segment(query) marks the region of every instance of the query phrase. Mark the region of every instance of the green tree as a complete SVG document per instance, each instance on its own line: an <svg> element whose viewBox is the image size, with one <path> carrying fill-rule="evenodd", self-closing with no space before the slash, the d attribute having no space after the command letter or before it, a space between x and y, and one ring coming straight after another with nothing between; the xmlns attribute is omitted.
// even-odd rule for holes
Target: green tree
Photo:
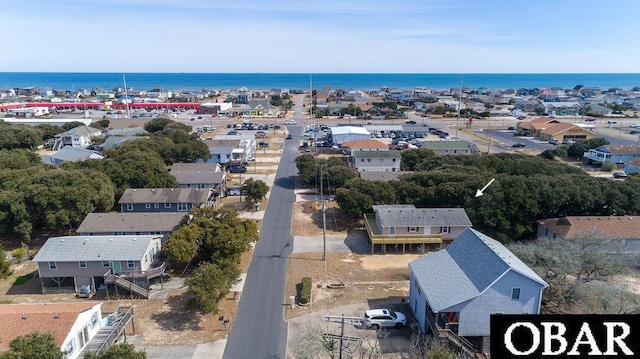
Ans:
<svg viewBox="0 0 640 359"><path fill-rule="evenodd" d="M91 127L99 129L104 129L108 128L110 124L110 120L106 118L105 118L92 123L91 122Z"/></svg>
<svg viewBox="0 0 640 359"><path fill-rule="evenodd" d="M0 278L5 278L9 276L12 272L10 268L10 264L6 257L6 253L3 248L1 244L0 247Z"/></svg>
<svg viewBox="0 0 640 359"><path fill-rule="evenodd" d="M22 336L13 339L9 344L9 350L1 354L0 355L0 359L61 359L65 357L65 355L56 344L54 336L49 333L34 333Z"/></svg>
<svg viewBox="0 0 640 359"><path fill-rule="evenodd" d="M309 154L305 154L300 156L296 157L296 165L298 172L298 176L304 183L309 184L315 184L317 180L317 176L319 169L317 168L318 166L315 156Z"/></svg>
<svg viewBox="0 0 640 359"><path fill-rule="evenodd" d="M341 210L351 216L357 218L361 217L364 213L369 212L373 203L371 197L356 190L351 190L343 188L339 188L336 192L335 199Z"/></svg>
<svg viewBox="0 0 640 359"><path fill-rule="evenodd" d="M256 203L260 201L265 198L265 197L268 192L269 188L265 182L261 180L255 180L252 178L250 178L244 181L245 198L247 202L251 202Z"/></svg>
<svg viewBox="0 0 640 359"><path fill-rule="evenodd" d="M134 346L132 344L124 343L118 343L120 344L115 344L97 354L89 352L84 355L84 359L145 359L148 357L144 351L136 351Z"/></svg>
<svg viewBox="0 0 640 359"><path fill-rule="evenodd" d="M14 149L21 148L34 150L38 145L42 143L43 133L40 129L35 127L24 125L7 124L0 122L0 149Z"/></svg>
<svg viewBox="0 0 640 359"><path fill-rule="evenodd" d="M572 158L581 159L585 152L588 152L589 149L593 149L610 143L604 138L589 139L591 140L580 141L570 145L567 151L567 155Z"/></svg>
<svg viewBox="0 0 640 359"><path fill-rule="evenodd" d="M185 264L192 260L196 263L203 261L208 261L216 263L228 261L239 263L241 254L249 249L249 243L254 242L258 239L255 222L238 218L237 213L231 208L224 208L217 210L207 207L208 208L193 209L190 213L193 217L190 222L184 224L170 235L163 249L168 258L177 264Z"/></svg>
<svg viewBox="0 0 640 359"><path fill-rule="evenodd" d="M46 141L55 137L56 134L60 134L66 131L61 127L56 125L46 124L41 124L37 126L36 127L41 131L42 135L42 141Z"/></svg>
<svg viewBox="0 0 640 359"><path fill-rule="evenodd" d="M416 165L424 160L431 158L436 156L435 152L429 149L424 148L417 148L415 149L408 149L401 152L401 160L402 166L404 170L413 171L416 167Z"/></svg>
<svg viewBox="0 0 640 359"><path fill-rule="evenodd" d="M68 131L75 128L80 127L86 126L83 122L75 121L71 121L73 122L68 122L63 124L61 127L66 131Z"/></svg>
<svg viewBox="0 0 640 359"><path fill-rule="evenodd" d="M204 313L208 313L217 314L219 310L218 303L229 293L232 286L239 281L240 269L236 266L227 264L223 265L207 262L202 262L190 277L185 280L185 284L188 288L187 291L192 297L190 301L190 305L197 310Z"/></svg>
<svg viewBox="0 0 640 359"><path fill-rule="evenodd" d="M0 169L22 169L34 166L41 166L42 162L37 154L31 151L24 149L17 149L13 150L0 150Z"/></svg>

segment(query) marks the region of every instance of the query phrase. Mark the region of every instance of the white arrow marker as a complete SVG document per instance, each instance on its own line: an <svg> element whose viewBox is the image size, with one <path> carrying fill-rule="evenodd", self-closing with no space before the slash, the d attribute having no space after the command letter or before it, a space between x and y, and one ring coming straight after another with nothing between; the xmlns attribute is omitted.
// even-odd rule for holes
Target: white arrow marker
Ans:
<svg viewBox="0 0 640 359"><path fill-rule="evenodd" d="M475 196L476 198L482 196L484 191L492 184L495 179L496 178L492 178L482 189L478 189Z"/></svg>

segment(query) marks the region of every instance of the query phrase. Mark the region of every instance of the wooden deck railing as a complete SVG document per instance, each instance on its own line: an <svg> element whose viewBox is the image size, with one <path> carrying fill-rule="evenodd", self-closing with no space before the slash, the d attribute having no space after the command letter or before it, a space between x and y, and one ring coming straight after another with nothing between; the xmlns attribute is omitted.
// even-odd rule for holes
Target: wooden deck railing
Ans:
<svg viewBox="0 0 640 359"><path fill-rule="evenodd" d="M97 349L95 353L98 354L102 350L109 348L119 337L125 329L126 326L131 319L133 315L133 307L118 307L113 315L116 316L116 321L108 336L104 340Z"/></svg>

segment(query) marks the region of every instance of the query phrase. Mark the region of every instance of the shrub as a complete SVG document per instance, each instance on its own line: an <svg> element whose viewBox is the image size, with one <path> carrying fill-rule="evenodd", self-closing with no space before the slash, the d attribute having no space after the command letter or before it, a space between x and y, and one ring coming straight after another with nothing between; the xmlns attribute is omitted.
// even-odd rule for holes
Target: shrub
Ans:
<svg viewBox="0 0 640 359"><path fill-rule="evenodd" d="M616 169L616 165L610 162L606 162L602 164L602 168L603 170L604 171L610 172Z"/></svg>
<svg viewBox="0 0 640 359"><path fill-rule="evenodd" d="M4 278L8 277L11 273L10 265L9 261L7 261L5 252L2 247L1 245L0 248L0 278Z"/></svg>
<svg viewBox="0 0 640 359"><path fill-rule="evenodd" d="M309 277L304 277L301 282L300 303L301 304L305 304L309 303L311 299L312 279Z"/></svg>
<svg viewBox="0 0 640 359"><path fill-rule="evenodd" d="M11 254L13 258L22 258L24 257L26 253L26 249L24 248L17 248L12 251Z"/></svg>

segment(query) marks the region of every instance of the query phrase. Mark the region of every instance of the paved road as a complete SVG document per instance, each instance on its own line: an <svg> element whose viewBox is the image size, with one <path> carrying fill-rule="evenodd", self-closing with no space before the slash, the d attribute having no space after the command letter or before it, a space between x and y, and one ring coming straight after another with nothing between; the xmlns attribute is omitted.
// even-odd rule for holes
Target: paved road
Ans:
<svg viewBox="0 0 640 359"><path fill-rule="evenodd" d="M224 355L224 359L240 359L255 358L284 359L286 354L287 326L283 316L284 305L288 304L288 298L292 293L284 293L287 268L287 259L293 248L293 240L291 233L292 206L295 199L295 177L297 172L294 161L298 153L297 141L286 140L263 220L258 243L257 242L240 301L236 321L229 335ZM286 126L294 138L300 138L303 127L299 126ZM294 112L296 120L300 119L301 102L297 102Z"/></svg>

